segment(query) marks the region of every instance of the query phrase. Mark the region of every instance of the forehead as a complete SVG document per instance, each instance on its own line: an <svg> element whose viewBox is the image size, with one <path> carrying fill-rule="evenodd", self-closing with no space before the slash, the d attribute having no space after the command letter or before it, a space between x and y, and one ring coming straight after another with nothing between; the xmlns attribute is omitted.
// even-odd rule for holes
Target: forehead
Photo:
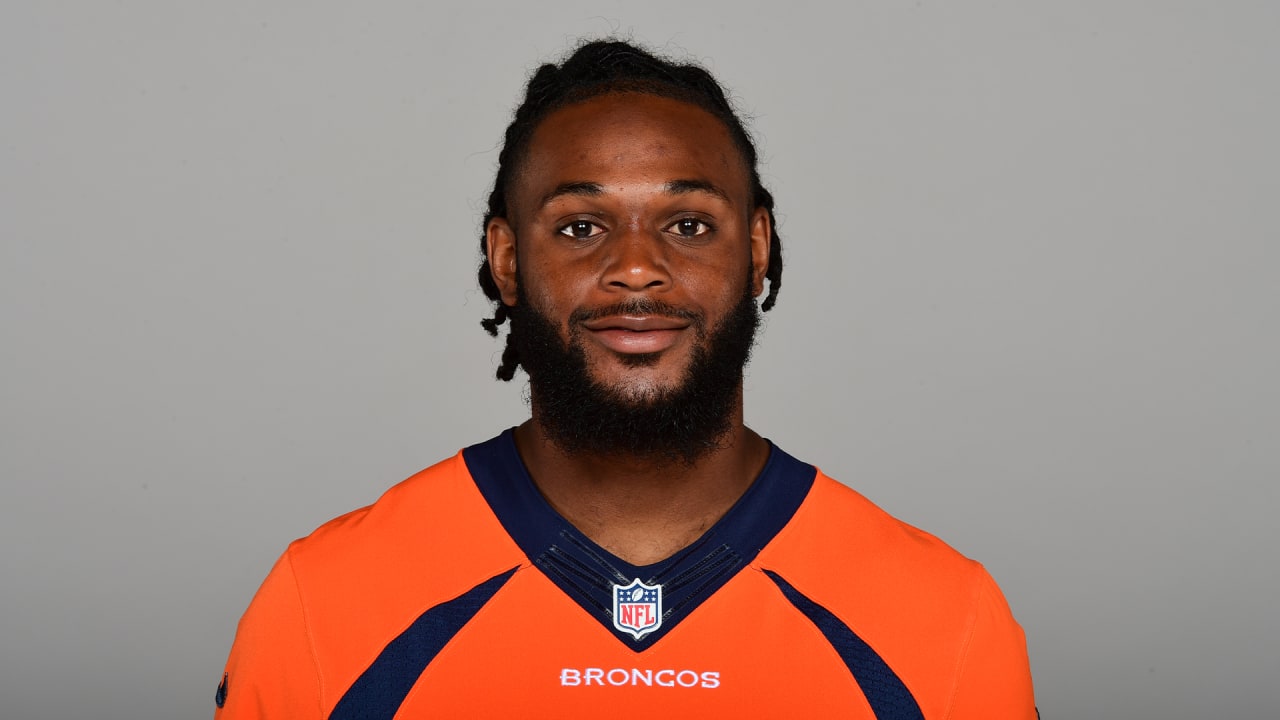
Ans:
<svg viewBox="0 0 1280 720"><path fill-rule="evenodd" d="M614 93L597 97L559 109L546 117L536 128L530 140L513 189L521 205L542 188L573 182L595 182L619 188L631 183L666 182L673 180L706 180L733 193L749 193L748 174L744 158L721 120L697 105L656 95L633 93Z"/></svg>

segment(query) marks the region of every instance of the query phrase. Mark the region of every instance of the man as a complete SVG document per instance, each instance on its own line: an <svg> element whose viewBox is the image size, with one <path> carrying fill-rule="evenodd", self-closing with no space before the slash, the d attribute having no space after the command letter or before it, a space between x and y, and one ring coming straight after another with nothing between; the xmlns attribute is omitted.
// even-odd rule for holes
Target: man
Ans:
<svg viewBox="0 0 1280 720"><path fill-rule="evenodd" d="M756 298L775 301L783 268L770 195L759 183L754 145L714 79L701 68L671 64L625 43L597 42L537 71L507 133L484 227L480 283L497 309L486 330L512 322L498 377L509 380L520 366L530 375L532 417L519 426L392 487L376 504L330 522L287 549L242 619L218 696L219 718L597 717L614 713L673 717L1035 718L1024 637L986 571L926 534L892 519L857 494L775 447L743 424L742 376L758 321Z"/></svg>

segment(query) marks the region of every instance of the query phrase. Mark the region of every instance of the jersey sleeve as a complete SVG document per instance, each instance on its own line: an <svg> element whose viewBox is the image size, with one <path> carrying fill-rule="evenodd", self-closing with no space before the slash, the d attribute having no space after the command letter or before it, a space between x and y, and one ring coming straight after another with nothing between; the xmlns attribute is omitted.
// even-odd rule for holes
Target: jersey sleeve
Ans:
<svg viewBox="0 0 1280 720"><path fill-rule="evenodd" d="M268 575L240 621L218 693L214 720L318 720L322 717L321 702L321 679L313 651L301 596L290 558L287 550Z"/></svg>
<svg viewBox="0 0 1280 720"><path fill-rule="evenodd" d="M984 569L971 630L961 658L949 711L945 717L949 720L988 720L992 718L1005 718L1011 720L1036 720L1037 715L1024 633L1014 618L1003 595L989 574Z"/></svg>

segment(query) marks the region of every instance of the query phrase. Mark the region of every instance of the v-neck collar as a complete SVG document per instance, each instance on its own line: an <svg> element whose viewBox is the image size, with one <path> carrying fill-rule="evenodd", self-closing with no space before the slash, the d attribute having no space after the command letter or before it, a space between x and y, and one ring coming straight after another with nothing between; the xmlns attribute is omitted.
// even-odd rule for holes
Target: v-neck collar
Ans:
<svg viewBox="0 0 1280 720"><path fill-rule="evenodd" d="M791 519L812 486L817 470L770 444L770 455L762 472L734 506L697 541L666 559L646 566L634 566L594 543L555 511L536 488L516 449L512 428L497 437L465 449L462 454L472 478L506 531L534 564L565 593L631 649L641 652L654 644L751 561Z"/></svg>

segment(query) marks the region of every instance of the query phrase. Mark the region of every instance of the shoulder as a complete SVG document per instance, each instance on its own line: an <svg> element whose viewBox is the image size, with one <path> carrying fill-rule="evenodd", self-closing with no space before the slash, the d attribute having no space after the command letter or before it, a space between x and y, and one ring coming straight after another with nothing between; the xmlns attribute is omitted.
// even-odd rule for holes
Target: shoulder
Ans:
<svg viewBox="0 0 1280 720"><path fill-rule="evenodd" d="M892 645L910 637L930 638L930 648L935 651L944 645L958 651L990 581L984 568L931 534L895 518L857 492L819 472L807 497L786 527L761 554L756 563L763 569L775 572L806 597L828 609L867 641Z"/></svg>
<svg viewBox="0 0 1280 720"><path fill-rule="evenodd" d="M993 580L981 564L966 557L935 536L891 516L857 492L818 472L811 490L789 524L757 558L757 569L782 577L793 590L830 613L877 652L931 707L942 708L965 686L960 680L964 666L982 667L987 676L999 676L1004 686L1016 688L1019 699L1030 695L1024 636Z"/></svg>
<svg viewBox="0 0 1280 720"><path fill-rule="evenodd" d="M354 510L325 522L308 535L293 542L290 550L295 557L329 553L345 546L392 540L407 533L415 535L455 516L457 508L471 506L475 492L460 453L414 474L389 488L372 504Z"/></svg>
<svg viewBox="0 0 1280 720"><path fill-rule="evenodd" d="M284 553L304 597L318 603L323 598L342 599L358 587L363 597L405 598L416 609L446 600L475 585L477 581L510 569L521 561L521 556L482 497L470 475L461 453L419 472L387 490L375 503L327 521L306 537L293 541Z"/></svg>
<svg viewBox="0 0 1280 720"><path fill-rule="evenodd" d="M770 561L790 566L798 576L812 575L815 584L839 583L840 578L856 578L860 586L871 580L891 586L909 586L925 583L936 590L957 585L974 587L986 573L978 563L967 558L937 537L892 516L859 493L818 471L808 495L787 526L766 551Z"/></svg>

